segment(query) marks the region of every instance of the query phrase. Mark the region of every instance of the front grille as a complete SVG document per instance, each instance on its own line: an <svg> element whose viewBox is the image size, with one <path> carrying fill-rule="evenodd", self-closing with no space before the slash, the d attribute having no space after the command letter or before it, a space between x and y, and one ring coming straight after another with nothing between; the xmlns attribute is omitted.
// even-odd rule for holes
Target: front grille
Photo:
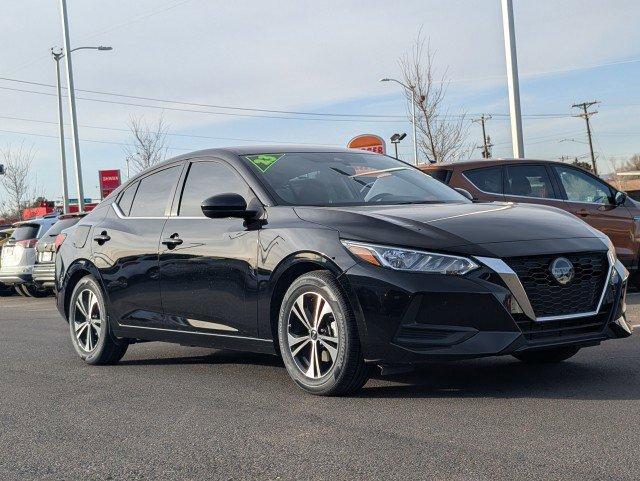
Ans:
<svg viewBox="0 0 640 481"><path fill-rule="evenodd" d="M578 253L547 256L521 257L508 258L504 261L511 267L518 276L526 292L536 317L554 316L590 312L595 311L602 293L608 270L608 263L606 253ZM573 280L565 285L559 284L550 272L550 265L559 256L569 259L574 266L575 272Z"/></svg>
<svg viewBox="0 0 640 481"><path fill-rule="evenodd" d="M534 342L551 342L557 340L561 340L565 341L571 338L578 338L595 334L602 332L608 320L610 312L608 311L595 316L573 319L539 322L531 320L524 315L519 315L515 316L518 325L527 341Z"/></svg>

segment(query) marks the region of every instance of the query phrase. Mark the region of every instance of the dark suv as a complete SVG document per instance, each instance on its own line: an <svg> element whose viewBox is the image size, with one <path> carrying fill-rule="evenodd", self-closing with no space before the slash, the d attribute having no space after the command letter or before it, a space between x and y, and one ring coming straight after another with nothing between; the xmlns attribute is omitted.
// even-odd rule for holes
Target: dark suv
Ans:
<svg viewBox="0 0 640 481"><path fill-rule="evenodd" d="M482 201L502 201L523 202L557 207L572 213L608 236L614 244L618 258L630 271L637 271L640 257L640 204L591 173L575 166L554 161L511 159L485 159L446 164L439 164L420 166L423 171L450 186L468 191L474 199Z"/></svg>
<svg viewBox="0 0 640 481"><path fill-rule="evenodd" d="M476 203L406 163L382 155L354 150L272 146L206 150L175 158L139 174L117 190L69 231L56 256L57 307L68 321L71 340L79 356L90 364L117 363L130 344L147 339L281 355L288 373L301 388L316 394L345 394L361 388L375 364L401 369L424 361L510 354L525 362L558 362L573 356L580 348L632 334L625 320L626 272L607 237L561 209L526 204Z"/></svg>

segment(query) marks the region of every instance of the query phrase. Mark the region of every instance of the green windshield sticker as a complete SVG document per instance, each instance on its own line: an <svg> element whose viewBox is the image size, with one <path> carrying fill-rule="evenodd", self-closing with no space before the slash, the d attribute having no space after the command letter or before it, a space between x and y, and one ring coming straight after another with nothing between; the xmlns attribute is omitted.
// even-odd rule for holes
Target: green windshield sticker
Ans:
<svg viewBox="0 0 640 481"><path fill-rule="evenodd" d="M251 162L259 169L264 173L276 162L285 155L283 154L261 154L257 155L249 155L244 157Z"/></svg>

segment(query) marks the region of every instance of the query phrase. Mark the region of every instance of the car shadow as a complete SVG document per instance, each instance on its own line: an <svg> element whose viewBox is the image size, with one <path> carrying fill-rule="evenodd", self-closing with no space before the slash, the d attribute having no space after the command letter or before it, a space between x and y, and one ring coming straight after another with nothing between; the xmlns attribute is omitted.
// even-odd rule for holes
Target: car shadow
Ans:
<svg viewBox="0 0 640 481"><path fill-rule="evenodd" d="M358 398L533 398L600 400L640 400L640 373L635 366L636 360L628 357L616 360L604 359L585 361L578 358L557 364L526 364L510 358L488 358L465 361L437 362L422 365L413 371L400 374L382 375L376 370L370 381L353 397ZM127 366L198 365L241 365L271 367L281 370L282 376L288 376L280 358L270 355L220 350L201 355L122 360L119 364ZM246 371L245 375L255 375L250 371Z"/></svg>
<svg viewBox="0 0 640 481"><path fill-rule="evenodd" d="M635 367L628 364L618 364L610 360L604 362L571 360L556 364L528 364L509 358L488 358L480 360L425 364L411 372L387 376L378 375L357 395L361 397L374 398L469 398L476 397L605 400L640 400L640 375Z"/></svg>

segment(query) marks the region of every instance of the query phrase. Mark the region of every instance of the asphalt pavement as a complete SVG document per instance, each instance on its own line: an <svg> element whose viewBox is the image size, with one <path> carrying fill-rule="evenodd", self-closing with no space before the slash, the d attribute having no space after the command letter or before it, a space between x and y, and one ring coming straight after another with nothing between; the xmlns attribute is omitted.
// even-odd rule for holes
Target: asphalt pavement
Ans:
<svg viewBox="0 0 640 481"><path fill-rule="evenodd" d="M529 366L507 357L431 365L414 373L371 380L358 396L347 398L319 398L303 393L293 385L280 361L273 357L152 343L132 345L120 365L92 367L82 363L69 343L67 326L54 308L53 299L0 298L0 479L350 479L535 480L559 479L640 480L640 328L631 339L611 341L582 351L570 361L556 366ZM631 322L640 325L640 293L628 298Z"/></svg>

